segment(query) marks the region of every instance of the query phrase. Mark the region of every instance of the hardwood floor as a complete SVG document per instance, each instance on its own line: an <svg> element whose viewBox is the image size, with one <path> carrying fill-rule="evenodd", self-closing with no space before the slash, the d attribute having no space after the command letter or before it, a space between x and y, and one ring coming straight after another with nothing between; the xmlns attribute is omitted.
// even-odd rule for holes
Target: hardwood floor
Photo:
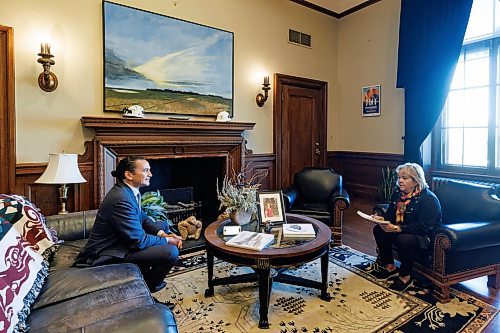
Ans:
<svg viewBox="0 0 500 333"><path fill-rule="evenodd" d="M355 198L351 198L351 205L345 213L344 216L342 230L342 240L344 244L364 253L376 256L375 243L372 232L372 224L368 223L357 215L355 211L360 210L367 213L371 212L373 207L373 203L363 201ZM500 289L496 290L492 288L487 288L487 277L482 277L454 285L453 288L470 294L498 308L500 307ZM486 328L483 332L488 333L496 333L500 332L500 315L497 315L494 319Z"/></svg>

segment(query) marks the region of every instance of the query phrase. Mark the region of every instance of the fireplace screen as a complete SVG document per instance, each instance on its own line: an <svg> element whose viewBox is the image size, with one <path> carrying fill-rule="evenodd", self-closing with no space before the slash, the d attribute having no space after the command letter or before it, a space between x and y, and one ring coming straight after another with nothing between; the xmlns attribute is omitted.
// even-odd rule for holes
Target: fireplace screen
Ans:
<svg viewBox="0 0 500 333"><path fill-rule="evenodd" d="M190 216L194 216L198 219L202 218L201 217L201 213L202 206L201 202L193 202L193 187L181 187L183 188L178 188L159 190L160 194L168 205L167 207L168 211L168 216L175 226L176 225Z"/></svg>

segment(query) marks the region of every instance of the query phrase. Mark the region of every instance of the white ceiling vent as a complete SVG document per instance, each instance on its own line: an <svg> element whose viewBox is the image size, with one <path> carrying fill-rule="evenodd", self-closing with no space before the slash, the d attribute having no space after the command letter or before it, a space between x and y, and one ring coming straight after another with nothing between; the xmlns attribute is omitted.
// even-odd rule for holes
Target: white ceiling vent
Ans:
<svg viewBox="0 0 500 333"><path fill-rule="evenodd" d="M290 29L289 30L289 42L293 44L294 44L311 48L311 35L297 31Z"/></svg>

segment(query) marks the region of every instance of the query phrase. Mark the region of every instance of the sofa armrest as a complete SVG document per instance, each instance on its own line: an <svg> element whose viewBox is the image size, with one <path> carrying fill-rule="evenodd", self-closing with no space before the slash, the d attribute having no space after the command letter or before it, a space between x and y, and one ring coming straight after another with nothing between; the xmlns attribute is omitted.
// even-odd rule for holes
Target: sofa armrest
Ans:
<svg viewBox="0 0 500 333"><path fill-rule="evenodd" d="M283 198L285 207L285 211L290 211L290 210L293 206L296 200L299 195L298 189L295 187L290 187L290 188L284 191L283 192Z"/></svg>
<svg viewBox="0 0 500 333"><path fill-rule="evenodd" d="M500 245L500 239L498 236L500 233L500 220L496 220L492 221L485 221L469 222L449 224L438 227L435 231L435 239L441 239L441 247L449 251L468 251L488 247L492 247Z"/></svg>

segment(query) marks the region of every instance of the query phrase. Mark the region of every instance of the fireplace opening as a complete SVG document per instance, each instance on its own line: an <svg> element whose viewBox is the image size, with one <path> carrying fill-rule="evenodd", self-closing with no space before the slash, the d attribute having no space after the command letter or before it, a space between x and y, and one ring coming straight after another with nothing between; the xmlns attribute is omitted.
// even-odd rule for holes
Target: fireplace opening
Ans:
<svg viewBox="0 0 500 333"><path fill-rule="evenodd" d="M141 192L154 191L159 190L168 203L176 204L177 202L190 203L184 201L193 201L196 205L196 209L191 210L197 218L203 222L204 227L215 220L219 214L219 202L217 198L216 187L217 179L220 183L226 173L226 157L204 157L168 158L158 159L148 158L153 176L150 181L150 186L141 188ZM172 216L175 222L179 223L179 218Z"/></svg>

